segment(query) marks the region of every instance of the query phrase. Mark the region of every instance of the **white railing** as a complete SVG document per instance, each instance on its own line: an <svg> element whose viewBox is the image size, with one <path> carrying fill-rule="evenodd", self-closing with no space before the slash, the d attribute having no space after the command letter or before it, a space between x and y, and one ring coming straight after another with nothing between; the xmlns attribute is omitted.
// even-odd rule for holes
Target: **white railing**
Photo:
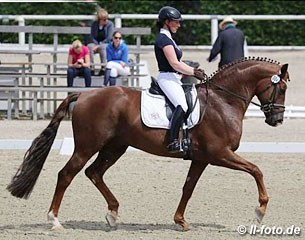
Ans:
<svg viewBox="0 0 305 240"><path fill-rule="evenodd" d="M18 25L22 26L26 25L26 20L93 20L95 17L95 15L0 15L0 19L2 19L2 22L6 24L12 20L18 22ZM234 19L239 20L301 20L305 20L305 15L231 15ZM217 37L218 33L218 22L224 18L224 15L182 15L183 19L188 20L209 20L211 23L211 45ZM114 19L115 27L119 28L123 25L122 23L123 19L147 19L156 20L158 16L157 14L109 14L110 19ZM276 46L274 47L279 48L282 50L305 49L305 46ZM21 32L19 34L19 43L24 45L25 41L25 34ZM264 49L273 50L273 47L269 46L265 46ZM253 48L249 45L249 49ZM261 45L259 48L262 49Z"/></svg>
<svg viewBox="0 0 305 240"><path fill-rule="evenodd" d="M285 107L284 117L287 118L305 118L305 106L295 106L291 105ZM245 114L245 117L265 117L263 112L261 111L259 107L252 105L250 105L247 110Z"/></svg>
<svg viewBox="0 0 305 240"><path fill-rule="evenodd" d="M241 142L237 152L244 152L251 153L255 152L262 153L298 153L305 154L305 142ZM26 139L28 140L22 139L0 139L0 150L26 150L32 145L32 140ZM68 137L63 139L55 139L52 146L52 150L58 150L60 155L72 155L74 147L74 141L72 137ZM140 150L130 147L126 151L138 151Z"/></svg>

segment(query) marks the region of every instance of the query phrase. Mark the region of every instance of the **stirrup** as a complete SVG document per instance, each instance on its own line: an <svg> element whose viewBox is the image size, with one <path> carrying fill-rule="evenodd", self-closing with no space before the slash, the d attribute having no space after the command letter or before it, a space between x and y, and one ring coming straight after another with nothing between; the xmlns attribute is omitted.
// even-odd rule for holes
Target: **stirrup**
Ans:
<svg viewBox="0 0 305 240"><path fill-rule="evenodd" d="M182 146L180 141L177 139L174 140L174 141L170 143L167 147L170 153L184 152L183 151Z"/></svg>
<svg viewBox="0 0 305 240"><path fill-rule="evenodd" d="M183 156L183 159L186 160L193 160L192 145L192 143L191 139L182 139Z"/></svg>
<svg viewBox="0 0 305 240"><path fill-rule="evenodd" d="M184 152L186 152L190 151L191 147L191 139L187 138L183 138L185 139L182 139L182 148Z"/></svg>

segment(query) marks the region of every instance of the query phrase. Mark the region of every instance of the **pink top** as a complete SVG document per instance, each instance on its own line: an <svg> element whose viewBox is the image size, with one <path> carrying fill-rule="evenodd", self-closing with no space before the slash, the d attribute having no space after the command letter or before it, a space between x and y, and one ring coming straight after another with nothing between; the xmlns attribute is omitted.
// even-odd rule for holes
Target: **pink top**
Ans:
<svg viewBox="0 0 305 240"><path fill-rule="evenodd" d="M82 46L81 48L81 52L78 54L75 52L73 47L72 46L69 50L69 55L73 56L72 57L72 64L76 63L78 59L83 59L85 62L85 56L89 54L89 50L87 46Z"/></svg>

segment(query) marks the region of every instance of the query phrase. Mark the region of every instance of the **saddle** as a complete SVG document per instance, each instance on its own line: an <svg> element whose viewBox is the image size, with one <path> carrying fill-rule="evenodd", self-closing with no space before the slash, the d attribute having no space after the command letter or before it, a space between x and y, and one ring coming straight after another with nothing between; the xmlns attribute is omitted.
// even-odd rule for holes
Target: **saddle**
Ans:
<svg viewBox="0 0 305 240"><path fill-rule="evenodd" d="M170 120L172 116L172 114L175 108L174 106L163 92L159 86L155 78L153 77L151 77L152 81L148 92L154 95L160 95L165 97L166 105L166 114L168 119ZM193 101L191 92L192 90L192 85L182 85L182 87L184 91L188 107L188 109L185 115L185 119L187 119L192 111L193 111Z"/></svg>
<svg viewBox="0 0 305 240"><path fill-rule="evenodd" d="M186 101L187 101L188 109L185 115L184 123L182 129L182 139L183 159L187 160L192 159L191 143L191 139L189 137L189 129L187 121L188 118L194 109L196 103L194 103L192 93L191 94L193 87L192 85L182 85L182 87L185 93ZM165 101L166 112L166 116L170 122L174 110L175 108L174 106L166 96L159 86L155 78L152 77L151 85L148 91L151 95L160 95L164 97Z"/></svg>

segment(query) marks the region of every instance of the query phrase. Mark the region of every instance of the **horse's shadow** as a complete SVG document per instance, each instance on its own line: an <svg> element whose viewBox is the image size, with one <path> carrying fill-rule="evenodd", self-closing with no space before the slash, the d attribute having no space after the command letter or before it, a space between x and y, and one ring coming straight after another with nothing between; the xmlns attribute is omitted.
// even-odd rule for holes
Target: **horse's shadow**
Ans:
<svg viewBox="0 0 305 240"><path fill-rule="evenodd" d="M111 228L108 224L101 222L89 221L66 221L64 224L65 228L69 229L96 230L109 231L117 229L119 230L130 231L134 232L135 231L144 231L146 230L151 231L166 230L181 231L181 227L179 225L172 223L174 224L155 224L127 223L119 223L117 224L117 228ZM191 226L192 229L205 228L223 229L226 227L225 226L217 224L212 223L208 224L198 223L192 223Z"/></svg>
<svg viewBox="0 0 305 240"><path fill-rule="evenodd" d="M129 223L118 223L117 228L111 228L107 223L95 221L78 221L72 220L68 221L62 222L63 227L68 230L69 229L75 229L91 231L94 230L98 230L108 232L114 230L133 231L131 232L140 231L155 231L164 230L181 231L181 227L176 224L151 224ZM0 226L0 231L5 230L11 230L15 229L22 230L26 231L35 229L37 230L39 229L45 231L50 230L52 224L48 223L39 223L35 224L29 224L11 225L4 225ZM191 230L198 230L204 228L210 228L216 230L226 229L226 226L214 223L205 223L207 224L199 223L191 223Z"/></svg>

